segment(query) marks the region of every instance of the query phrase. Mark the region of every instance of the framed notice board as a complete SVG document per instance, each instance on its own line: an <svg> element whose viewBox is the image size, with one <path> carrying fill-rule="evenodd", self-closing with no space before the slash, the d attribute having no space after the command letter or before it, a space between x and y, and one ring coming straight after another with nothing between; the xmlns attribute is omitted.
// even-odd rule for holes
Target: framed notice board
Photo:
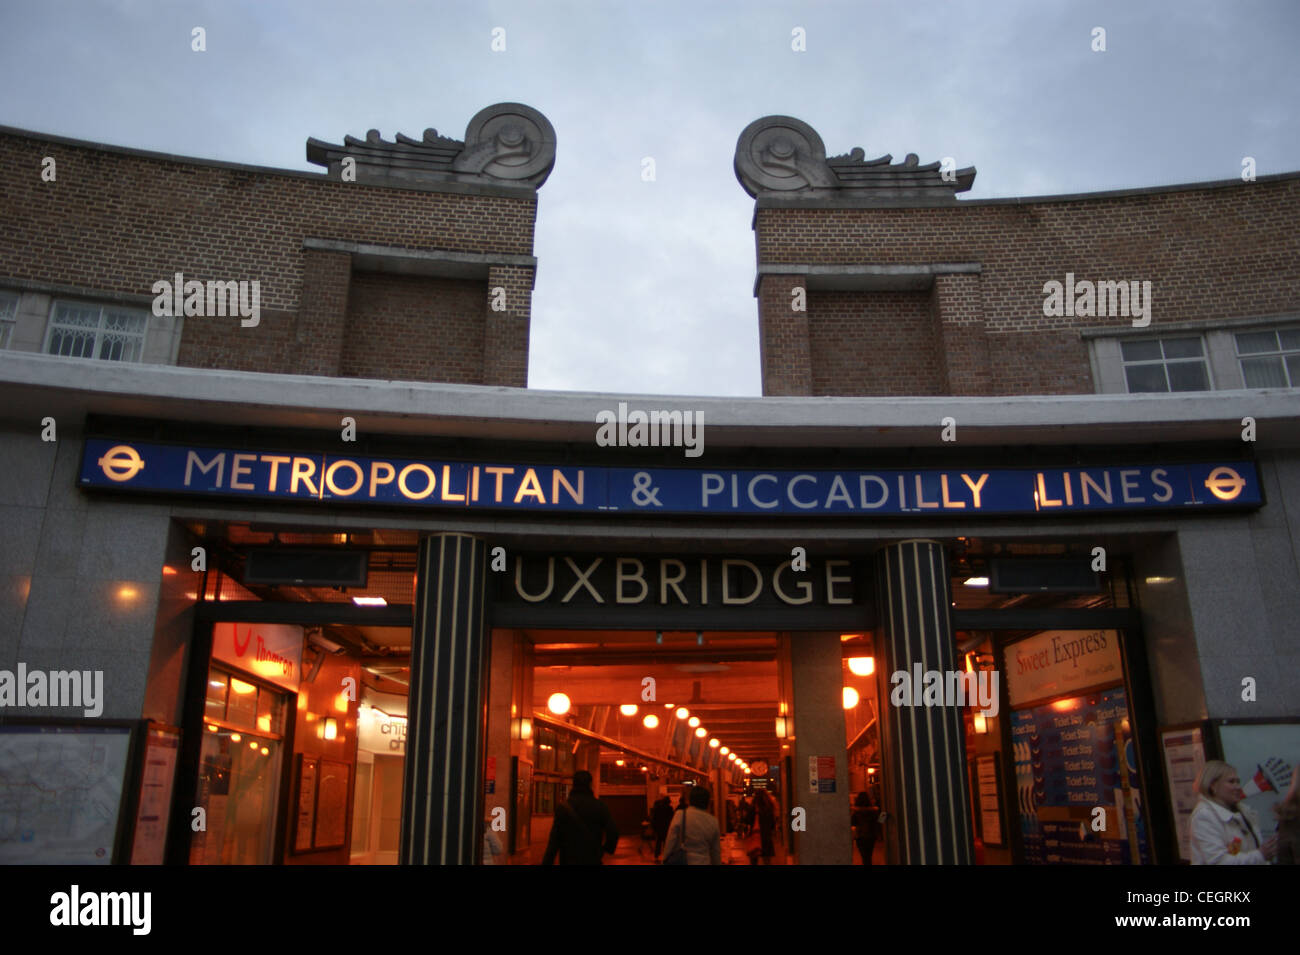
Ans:
<svg viewBox="0 0 1300 955"><path fill-rule="evenodd" d="M345 844L348 820L347 810L350 787L350 765L342 761L320 758L317 776L317 784L313 848L318 850L340 848Z"/></svg>
<svg viewBox="0 0 1300 955"><path fill-rule="evenodd" d="M309 852L313 847L312 843L315 820L316 781L319 767L317 758L303 754L299 754L297 771L295 833L293 845L293 853Z"/></svg>
<svg viewBox="0 0 1300 955"><path fill-rule="evenodd" d="M1195 781L1207 759L1207 724L1202 721L1186 724L1163 727L1158 731L1164 764L1167 793L1177 832L1180 859L1190 863L1190 817L1199 799L1195 787Z"/></svg>
<svg viewBox="0 0 1300 955"><path fill-rule="evenodd" d="M143 750L141 758L138 805L135 813L130 862L135 865L162 865L164 860L164 852L182 733L181 729L153 721L149 721L143 735Z"/></svg>
<svg viewBox="0 0 1300 955"><path fill-rule="evenodd" d="M134 808L134 790L143 721L9 717L0 722L0 803L5 806L5 825L13 836L0 842L0 864L105 865L124 862L128 858Z"/></svg>

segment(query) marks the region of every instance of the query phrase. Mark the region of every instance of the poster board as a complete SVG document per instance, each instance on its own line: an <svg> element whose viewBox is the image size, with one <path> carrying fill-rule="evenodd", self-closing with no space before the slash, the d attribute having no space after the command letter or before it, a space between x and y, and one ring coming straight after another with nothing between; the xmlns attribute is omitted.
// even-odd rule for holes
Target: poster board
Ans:
<svg viewBox="0 0 1300 955"><path fill-rule="evenodd" d="M1206 761L1206 725L1201 722L1176 726L1163 727L1158 731L1164 764L1166 784L1170 808L1175 821L1180 859L1190 863L1190 816L1198 801L1198 795L1195 789L1195 781Z"/></svg>
<svg viewBox="0 0 1300 955"><path fill-rule="evenodd" d="M980 820L981 841L989 846L1000 846L1004 844L1001 822L1000 773L997 753L978 757L975 761Z"/></svg>
<svg viewBox="0 0 1300 955"><path fill-rule="evenodd" d="M1292 719L1273 720L1216 720L1214 724L1222 759L1236 769L1246 796L1244 802L1254 813L1259 825L1261 839L1266 840L1276 833L1278 820L1272 809L1286 794L1292 782L1292 775L1300 758L1300 720Z"/></svg>
<svg viewBox="0 0 1300 955"><path fill-rule="evenodd" d="M90 719L51 719L11 717L0 723L0 800L7 832L0 832L0 864L108 865L122 862L126 856L135 761L143 722Z"/></svg>
<svg viewBox="0 0 1300 955"><path fill-rule="evenodd" d="M294 853L309 852L312 848L312 841L315 822L315 804L317 784L318 762L316 757L300 754L298 758L296 816L295 835L293 847Z"/></svg>
<svg viewBox="0 0 1300 955"><path fill-rule="evenodd" d="M180 753L181 729L150 720L145 730L141 774L138 789L139 797L135 820L130 861L133 865L163 865L177 765Z"/></svg>
<svg viewBox="0 0 1300 955"><path fill-rule="evenodd" d="M1149 863L1150 851L1136 756L1124 687L1116 687L1093 694L1057 699L1048 704L1010 712L1010 723L1022 850L1026 864L1100 864ZM1105 809L1102 828L1093 828L1097 809Z"/></svg>
<svg viewBox="0 0 1300 955"><path fill-rule="evenodd" d="M345 844L348 820L347 811L350 788L350 763L321 757L318 768L315 814L315 826L312 847L318 850L340 848Z"/></svg>

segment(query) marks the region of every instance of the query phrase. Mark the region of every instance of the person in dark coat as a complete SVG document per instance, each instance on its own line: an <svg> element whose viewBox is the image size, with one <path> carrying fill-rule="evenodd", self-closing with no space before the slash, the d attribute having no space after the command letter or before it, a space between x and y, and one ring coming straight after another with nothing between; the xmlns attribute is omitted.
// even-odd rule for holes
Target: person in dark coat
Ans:
<svg viewBox="0 0 1300 955"><path fill-rule="evenodd" d="M852 825L855 831L855 840L864 865L872 865L872 855L877 835L877 821L880 810L873 802L868 792L864 791L857 795L852 816Z"/></svg>
<svg viewBox="0 0 1300 955"><path fill-rule="evenodd" d="M760 854L763 865L770 865L775 854L774 837L776 822L777 808L774 800L765 790L759 789L755 791L755 812L761 843Z"/></svg>
<svg viewBox="0 0 1300 955"><path fill-rule="evenodd" d="M654 858L658 861L673 818L674 812L671 800L667 795L662 795L653 805L651 813L651 822L655 838L654 849Z"/></svg>
<svg viewBox="0 0 1300 955"><path fill-rule="evenodd" d="M593 779L591 774L583 769L574 773L573 782L568 801L557 805L549 839L541 865L553 865L558 853L560 865L601 865L603 854L612 854L615 850L619 834L611 812L605 803L595 797L592 787Z"/></svg>

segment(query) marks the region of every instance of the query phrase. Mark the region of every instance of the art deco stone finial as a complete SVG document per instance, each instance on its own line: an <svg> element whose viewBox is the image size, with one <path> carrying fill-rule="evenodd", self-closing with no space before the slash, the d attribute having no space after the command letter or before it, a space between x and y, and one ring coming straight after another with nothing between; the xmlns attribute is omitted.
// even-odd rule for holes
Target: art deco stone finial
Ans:
<svg viewBox="0 0 1300 955"><path fill-rule="evenodd" d="M376 184L451 181L524 185L539 189L555 166L556 132L543 114L527 105L503 102L483 109L469 121L464 142L440 135L432 128L425 130L422 141L397 133L393 142L384 141L377 130L370 130L363 141L346 134L342 146L310 138L307 142L307 161L327 167L331 175L338 175L345 157L355 160L356 182Z"/></svg>
<svg viewBox="0 0 1300 955"><path fill-rule="evenodd" d="M734 161L735 174L746 192L756 198L763 194L830 198L879 199L883 202L955 200L955 193L971 189L975 175L974 167L944 171L938 162L920 166L917 155L909 153L902 163L892 164L891 154L867 161L863 150L855 147L849 154L828 158L821 138L811 126L795 118L786 116L767 116L750 123L739 136Z"/></svg>

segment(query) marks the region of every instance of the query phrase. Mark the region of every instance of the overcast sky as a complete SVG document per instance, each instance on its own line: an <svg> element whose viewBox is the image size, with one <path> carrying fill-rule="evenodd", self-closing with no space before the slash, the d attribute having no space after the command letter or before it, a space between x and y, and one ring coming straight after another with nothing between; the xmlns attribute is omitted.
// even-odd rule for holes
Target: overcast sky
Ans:
<svg viewBox="0 0 1300 955"><path fill-rule="evenodd" d="M923 163L949 156L978 170L971 198L1054 194L1237 178L1244 155L1255 157L1259 175L1300 170L1300 2L1023 2L664 0L449 2L442 0L212 0L208 2L0 0L0 124L106 143L235 162L320 171L304 161L308 136L339 143L344 133L420 136L427 126L460 140L473 113L493 103L519 100L544 112L558 132L556 169L540 191L529 383L533 388L689 395L758 395L760 389L752 205L731 171L736 138L749 121L768 114L796 115L818 130L831 156L861 145L868 157L915 152ZM206 29L206 52L190 50L194 26ZM1105 28L1106 52L1092 52L1092 30ZM642 158L655 158L656 181L642 180ZM806 32L806 52L791 49L796 26ZM496 27L505 30L505 51L491 50Z"/></svg>

